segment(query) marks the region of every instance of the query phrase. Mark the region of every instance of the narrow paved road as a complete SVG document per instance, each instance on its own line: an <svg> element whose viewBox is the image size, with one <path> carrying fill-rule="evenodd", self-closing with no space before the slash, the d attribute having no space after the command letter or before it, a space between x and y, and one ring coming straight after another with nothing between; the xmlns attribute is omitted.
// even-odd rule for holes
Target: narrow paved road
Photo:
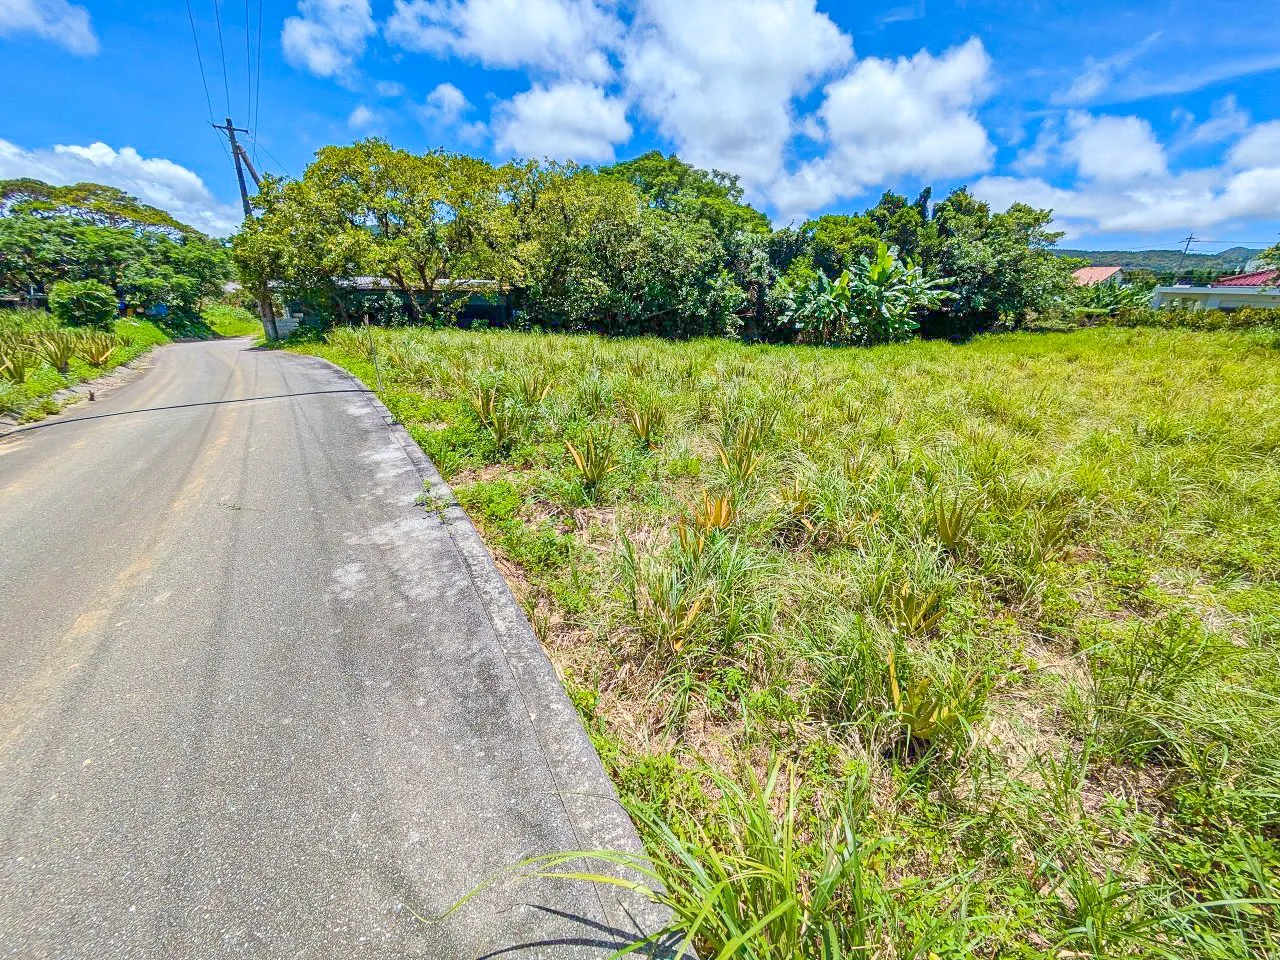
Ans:
<svg viewBox="0 0 1280 960"><path fill-rule="evenodd" d="M532 854L634 842L571 710L464 518L422 507L422 466L360 385L321 361L229 341L167 346L146 374L109 396L0 441L0 957L127 958L599 957L616 948L636 909L597 888L547 881L501 885L439 922L435 919L473 886Z"/></svg>

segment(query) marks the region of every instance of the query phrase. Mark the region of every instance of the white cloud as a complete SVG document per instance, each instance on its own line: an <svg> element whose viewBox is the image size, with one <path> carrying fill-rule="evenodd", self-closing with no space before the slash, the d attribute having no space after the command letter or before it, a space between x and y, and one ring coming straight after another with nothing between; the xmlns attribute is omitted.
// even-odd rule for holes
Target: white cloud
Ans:
<svg viewBox="0 0 1280 960"><path fill-rule="evenodd" d="M405 92L405 88L403 84L392 81L377 82L375 89L380 96L391 98L402 96Z"/></svg>
<svg viewBox="0 0 1280 960"><path fill-rule="evenodd" d="M1055 97L1058 102L1074 104L1092 103L1114 86L1118 75L1160 40L1161 32L1154 32L1133 47L1106 58L1087 57L1082 71L1074 80L1069 88Z"/></svg>
<svg viewBox="0 0 1280 960"><path fill-rule="evenodd" d="M477 60L487 66L508 68L528 66L567 76L603 81L613 75L607 51L615 46L624 28L610 6L590 0L396 0L393 12L386 25L387 40L412 51L454 55Z"/></svg>
<svg viewBox="0 0 1280 960"><path fill-rule="evenodd" d="M493 118L494 138L497 149L526 157L546 157L584 161L612 161L615 157L614 146L631 138L632 129L626 118L626 104L621 99L608 97L602 87L584 82L567 82L548 87L537 85L496 107Z"/></svg>
<svg viewBox="0 0 1280 960"><path fill-rule="evenodd" d="M868 187L907 175L925 178L961 176L990 169L995 149L974 110L988 90L991 61L980 41L975 38L936 57L926 51L894 61L872 58L860 61L847 74L828 85L817 118L828 150L778 182L770 193L781 213L798 217L838 199L859 194Z"/></svg>
<svg viewBox="0 0 1280 960"><path fill-rule="evenodd" d="M1054 96L1057 103L1075 105L1130 102L1154 97L1188 93L1233 79L1280 69L1280 55L1270 52L1249 56L1224 56L1205 43L1203 37L1162 39L1163 33L1158 31L1149 35L1133 47L1106 58L1087 57L1083 68L1067 89ZM1141 66L1142 57L1154 48L1159 56L1147 58L1149 66ZM1190 69L1177 69L1176 65L1188 64Z"/></svg>
<svg viewBox="0 0 1280 960"><path fill-rule="evenodd" d="M1073 235L1200 229L1228 223L1280 218L1280 121L1255 125L1234 145L1221 165L1177 172L1168 170L1165 149L1142 119L1135 117L1096 117L1075 113L1067 119L1074 136L1062 147L1065 157L1075 162L1077 180L1066 186L1053 185L1042 178L986 177L974 186L974 194L1002 209L1017 201L1054 210L1056 221ZM1231 128L1239 128L1229 102L1216 112Z"/></svg>
<svg viewBox="0 0 1280 960"><path fill-rule="evenodd" d="M810 0L648 0L640 5L623 51L624 68L629 94L685 159L697 165L727 169L742 176L746 185L760 189L783 173L784 152L796 128L792 104L826 76L852 59L852 41Z"/></svg>
<svg viewBox="0 0 1280 960"><path fill-rule="evenodd" d="M200 177L190 170L167 159L142 157L133 147L113 148L100 141L86 146L58 145L51 148L27 150L0 138L0 179L28 177L59 185L87 182L95 182L117 187L152 205L165 210L181 221L213 235L226 236L242 222L239 206L218 203Z"/></svg>
<svg viewBox="0 0 1280 960"><path fill-rule="evenodd" d="M1229 162L1237 167L1280 167L1280 121L1272 121L1256 125L1236 143L1228 154Z"/></svg>
<svg viewBox="0 0 1280 960"><path fill-rule="evenodd" d="M347 124L350 129L357 131L364 131L379 125L380 117L376 111L364 104L360 104L353 109L347 120Z"/></svg>
<svg viewBox="0 0 1280 960"><path fill-rule="evenodd" d="M93 29L89 12L85 7L62 0L0 0L0 36L22 33L31 33L57 44L75 54L84 55L96 54L99 49L99 41Z"/></svg>
<svg viewBox="0 0 1280 960"><path fill-rule="evenodd" d="M1231 140L1245 133L1250 128L1250 114L1240 107L1235 95L1228 95L1213 104L1209 118L1197 124L1193 115L1180 107L1174 111L1174 120L1181 122L1185 129L1179 140L1179 147L1213 144Z"/></svg>
<svg viewBox="0 0 1280 960"><path fill-rule="evenodd" d="M299 0L298 9L300 16L290 17L283 22L282 42L286 59L295 66L302 67L319 76L338 77L348 73L365 50L367 40L376 31L369 0Z"/></svg>
<svg viewBox="0 0 1280 960"><path fill-rule="evenodd" d="M440 84L431 91L426 98L424 110L428 117L444 125L452 125L471 109L471 104L463 92L454 84L446 82Z"/></svg>
<svg viewBox="0 0 1280 960"><path fill-rule="evenodd" d="M472 105L460 89L452 83L444 82L435 87L428 95L419 111L421 119L427 127L439 130L451 130L456 138L465 143L480 143L486 132L485 124L478 122L465 122L464 118L473 110Z"/></svg>
<svg viewBox="0 0 1280 960"><path fill-rule="evenodd" d="M1128 183L1165 175L1168 169L1166 155L1149 122L1136 116L1095 116L1074 110L1067 118L1069 137L1063 146L1063 155L1074 164L1080 175L1100 182L1115 183Z"/></svg>

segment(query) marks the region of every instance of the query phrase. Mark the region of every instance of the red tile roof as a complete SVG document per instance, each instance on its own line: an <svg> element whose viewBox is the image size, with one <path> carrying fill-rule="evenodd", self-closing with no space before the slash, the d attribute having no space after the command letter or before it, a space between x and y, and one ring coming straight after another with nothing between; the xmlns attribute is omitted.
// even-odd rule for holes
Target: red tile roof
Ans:
<svg viewBox="0 0 1280 960"><path fill-rule="evenodd" d="M1089 266L1072 271L1077 286L1093 286L1107 281L1122 268L1114 266Z"/></svg>
<svg viewBox="0 0 1280 960"><path fill-rule="evenodd" d="M1273 269L1223 277L1214 282L1212 286L1218 287L1222 286L1233 287L1258 287L1268 285L1275 285L1280 277L1280 270Z"/></svg>

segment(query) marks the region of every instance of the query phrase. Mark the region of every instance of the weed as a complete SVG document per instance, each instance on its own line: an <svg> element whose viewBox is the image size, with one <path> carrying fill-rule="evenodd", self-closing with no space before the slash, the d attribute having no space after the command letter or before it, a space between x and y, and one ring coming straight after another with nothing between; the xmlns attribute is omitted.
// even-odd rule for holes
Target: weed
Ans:
<svg viewBox="0 0 1280 960"><path fill-rule="evenodd" d="M611 438L608 434L592 430L588 432L578 446L568 439L564 441L583 487L589 493L594 493L608 476L618 468L610 444Z"/></svg>
<svg viewBox="0 0 1280 960"><path fill-rule="evenodd" d="M654 402L631 400L623 405L627 423L639 443L646 449L653 450L657 448L659 436L666 421L666 411Z"/></svg>
<svg viewBox="0 0 1280 960"><path fill-rule="evenodd" d="M76 355L78 338L70 332L59 330L51 330L39 336L36 341L36 348L44 359L56 370L60 373L66 373L69 367L71 359Z"/></svg>

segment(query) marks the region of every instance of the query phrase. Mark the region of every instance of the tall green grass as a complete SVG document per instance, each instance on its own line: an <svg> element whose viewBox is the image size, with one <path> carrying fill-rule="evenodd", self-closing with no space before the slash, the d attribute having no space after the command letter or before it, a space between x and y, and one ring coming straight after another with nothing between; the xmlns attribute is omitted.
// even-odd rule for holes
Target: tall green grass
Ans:
<svg viewBox="0 0 1280 960"><path fill-rule="evenodd" d="M375 343L385 400L443 471L507 568L607 765L643 830L681 927L704 956L1261 957L1280 952L1280 547L1280 348L1273 333L1108 328L1058 334L989 336L961 346L926 341L860 351L465 331L337 331L315 349L372 382ZM844 876L829 904L818 892L853 844L861 893Z"/></svg>

